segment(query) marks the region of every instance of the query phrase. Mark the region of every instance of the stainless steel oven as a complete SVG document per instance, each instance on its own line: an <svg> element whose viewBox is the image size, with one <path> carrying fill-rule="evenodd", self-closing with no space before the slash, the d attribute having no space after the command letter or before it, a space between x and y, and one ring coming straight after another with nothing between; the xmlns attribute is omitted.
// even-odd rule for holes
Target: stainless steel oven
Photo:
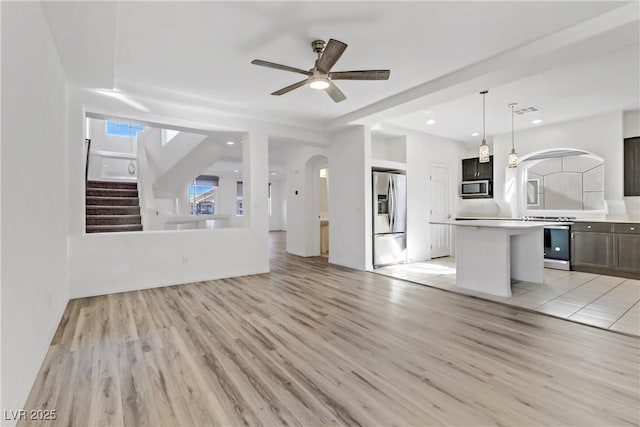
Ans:
<svg viewBox="0 0 640 427"><path fill-rule="evenodd" d="M570 225L544 226L544 267L565 270L570 270Z"/></svg>
<svg viewBox="0 0 640 427"><path fill-rule="evenodd" d="M470 198L488 198L492 197L492 182L488 180L480 180L476 181L464 181L461 183L460 196L465 199Z"/></svg>
<svg viewBox="0 0 640 427"><path fill-rule="evenodd" d="M570 261L571 257L570 248L570 226L575 217L557 217L535 216L525 216L522 220L529 221L538 221L568 223L565 225L562 224L544 227L543 239L544 253L544 267L565 270L571 270Z"/></svg>

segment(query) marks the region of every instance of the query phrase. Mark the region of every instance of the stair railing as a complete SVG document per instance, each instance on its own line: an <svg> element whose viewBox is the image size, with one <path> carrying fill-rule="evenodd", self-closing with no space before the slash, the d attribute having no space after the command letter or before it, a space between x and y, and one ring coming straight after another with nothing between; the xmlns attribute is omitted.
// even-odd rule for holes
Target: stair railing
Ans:
<svg viewBox="0 0 640 427"><path fill-rule="evenodd" d="M91 139L87 138L85 138L85 142L87 145L86 159L85 168L85 189L86 187L88 182L88 178L89 162L90 157Z"/></svg>

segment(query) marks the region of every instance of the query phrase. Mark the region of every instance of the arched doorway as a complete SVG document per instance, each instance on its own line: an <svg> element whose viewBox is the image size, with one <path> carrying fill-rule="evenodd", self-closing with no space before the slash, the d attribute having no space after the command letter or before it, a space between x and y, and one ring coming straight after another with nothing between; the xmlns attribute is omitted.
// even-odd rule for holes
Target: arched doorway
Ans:
<svg viewBox="0 0 640 427"><path fill-rule="evenodd" d="M306 193L305 213L307 252L310 256L328 256L329 244L329 211L328 207L329 193L329 177L328 158L323 155L314 155L306 162L305 169L305 187L308 189Z"/></svg>

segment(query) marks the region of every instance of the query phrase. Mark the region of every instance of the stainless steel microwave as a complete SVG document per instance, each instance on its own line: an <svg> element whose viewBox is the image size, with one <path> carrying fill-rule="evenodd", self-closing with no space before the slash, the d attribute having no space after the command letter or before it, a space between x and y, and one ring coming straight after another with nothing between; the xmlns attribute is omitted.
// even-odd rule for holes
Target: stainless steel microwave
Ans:
<svg viewBox="0 0 640 427"><path fill-rule="evenodd" d="M460 194L462 198L492 198L492 182L488 180L478 180L476 181L463 181L461 184Z"/></svg>

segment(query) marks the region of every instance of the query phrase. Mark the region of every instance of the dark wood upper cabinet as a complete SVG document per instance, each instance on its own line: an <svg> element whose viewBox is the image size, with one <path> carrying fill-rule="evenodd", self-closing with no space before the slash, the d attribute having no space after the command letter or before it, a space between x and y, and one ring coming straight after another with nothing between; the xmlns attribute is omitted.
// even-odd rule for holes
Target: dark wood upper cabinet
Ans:
<svg viewBox="0 0 640 427"><path fill-rule="evenodd" d="M480 163L478 157L474 158L464 159L462 161L462 181L489 180L493 180L493 156L490 156L490 161L486 163Z"/></svg>
<svg viewBox="0 0 640 427"><path fill-rule="evenodd" d="M468 159L462 159L462 181L471 181L477 179L477 168L478 158L472 158Z"/></svg>
<svg viewBox="0 0 640 427"><path fill-rule="evenodd" d="M640 137L624 138L624 196L640 196Z"/></svg>
<svg viewBox="0 0 640 427"><path fill-rule="evenodd" d="M489 162L485 163L480 163L478 160L478 179L485 180L493 180L493 156L490 156L490 158Z"/></svg>

